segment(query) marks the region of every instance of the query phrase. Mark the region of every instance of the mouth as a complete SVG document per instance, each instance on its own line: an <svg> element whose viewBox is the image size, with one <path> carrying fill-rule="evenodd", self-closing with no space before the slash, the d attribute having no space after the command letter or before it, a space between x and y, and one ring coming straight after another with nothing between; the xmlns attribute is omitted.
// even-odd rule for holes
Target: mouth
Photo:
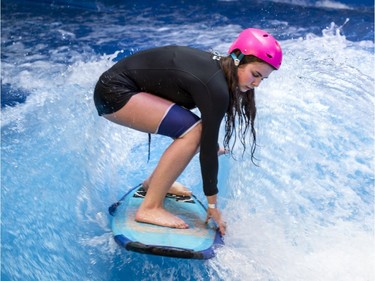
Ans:
<svg viewBox="0 0 375 281"><path fill-rule="evenodd" d="M241 87L240 88L241 92L246 92L250 90L253 90L255 88L247 86L243 86Z"/></svg>

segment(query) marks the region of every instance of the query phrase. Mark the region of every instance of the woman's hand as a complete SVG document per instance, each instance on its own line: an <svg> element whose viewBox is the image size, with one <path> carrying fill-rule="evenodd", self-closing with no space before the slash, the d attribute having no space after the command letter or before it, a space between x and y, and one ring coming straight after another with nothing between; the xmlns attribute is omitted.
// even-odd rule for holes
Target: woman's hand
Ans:
<svg viewBox="0 0 375 281"><path fill-rule="evenodd" d="M229 151L224 149L223 147L219 147L218 152L218 156L224 155L229 153Z"/></svg>
<svg viewBox="0 0 375 281"><path fill-rule="evenodd" d="M218 226L221 235L225 235L226 229L226 224L222 219L221 212L216 208L208 208L207 211L207 217L205 223L207 224L210 218L211 218L215 221Z"/></svg>

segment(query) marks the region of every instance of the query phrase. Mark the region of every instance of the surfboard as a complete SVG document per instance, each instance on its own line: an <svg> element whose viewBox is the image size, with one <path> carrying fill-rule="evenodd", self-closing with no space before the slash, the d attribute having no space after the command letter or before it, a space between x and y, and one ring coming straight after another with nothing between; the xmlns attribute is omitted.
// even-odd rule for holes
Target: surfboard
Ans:
<svg viewBox="0 0 375 281"><path fill-rule="evenodd" d="M225 243L215 223L211 220L206 224L205 222L207 210L201 202L194 195L190 196L178 196L169 194L165 197L164 206L168 211L180 217L189 225L189 229L178 229L137 222L135 220L135 214L146 193L141 184L129 190L120 200L109 207L109 212L112 216L111 222L111 226L115 241L127 250L147 254L179 258L196 259L209 259L215 256L215 249Z"/></svg>

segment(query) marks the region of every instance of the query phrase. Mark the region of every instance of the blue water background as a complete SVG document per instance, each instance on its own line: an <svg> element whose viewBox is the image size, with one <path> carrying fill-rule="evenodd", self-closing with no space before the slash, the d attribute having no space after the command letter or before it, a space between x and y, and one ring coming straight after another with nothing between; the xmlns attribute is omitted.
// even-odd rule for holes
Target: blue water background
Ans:
<svg viewBox="0 0 375 281"><path fill-rule="evenodd" d="M301 0L267 1L68 1L2 1L1 32L1 280L308 280L350 280L371 281L375 279L374 266L374 3L370 1L315 1ZM113 242L107 208L151 172L163 150L171 141L155 135L151 145L151 161L147 163L147 135L113 124L97 116L92 99L93 88L99 75L121 58L142 49L169 44L187 45L207 50L213 49L224 54L238 33L247 26L266 29L279 39L284 51L284 61L280 70L272 74L257 90L257 122L259 168L252 165L248 154L237 160L227 157L220 158L219 203L229 227L224 246L210 261L192 261L142 255L125 251ZM198 159L194 158L179 180L188 186L204 201ZM235 147L236 156L241 156L241 147Z"/></svg>

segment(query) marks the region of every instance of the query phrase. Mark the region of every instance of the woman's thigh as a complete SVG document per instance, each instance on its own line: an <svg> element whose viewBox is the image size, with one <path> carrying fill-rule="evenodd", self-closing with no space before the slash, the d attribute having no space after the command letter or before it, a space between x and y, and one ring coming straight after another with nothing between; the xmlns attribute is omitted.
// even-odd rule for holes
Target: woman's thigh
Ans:
<svg viewBox="0 0 375 281"><path fill-rule="evenodd" d="M144 132L151 133L155 133L167 110L172 104L172 102L154 95L142 92L131 97L124 107L112 114L104 115L105 118L109 120L118 124L138 130Z"/></svg>

